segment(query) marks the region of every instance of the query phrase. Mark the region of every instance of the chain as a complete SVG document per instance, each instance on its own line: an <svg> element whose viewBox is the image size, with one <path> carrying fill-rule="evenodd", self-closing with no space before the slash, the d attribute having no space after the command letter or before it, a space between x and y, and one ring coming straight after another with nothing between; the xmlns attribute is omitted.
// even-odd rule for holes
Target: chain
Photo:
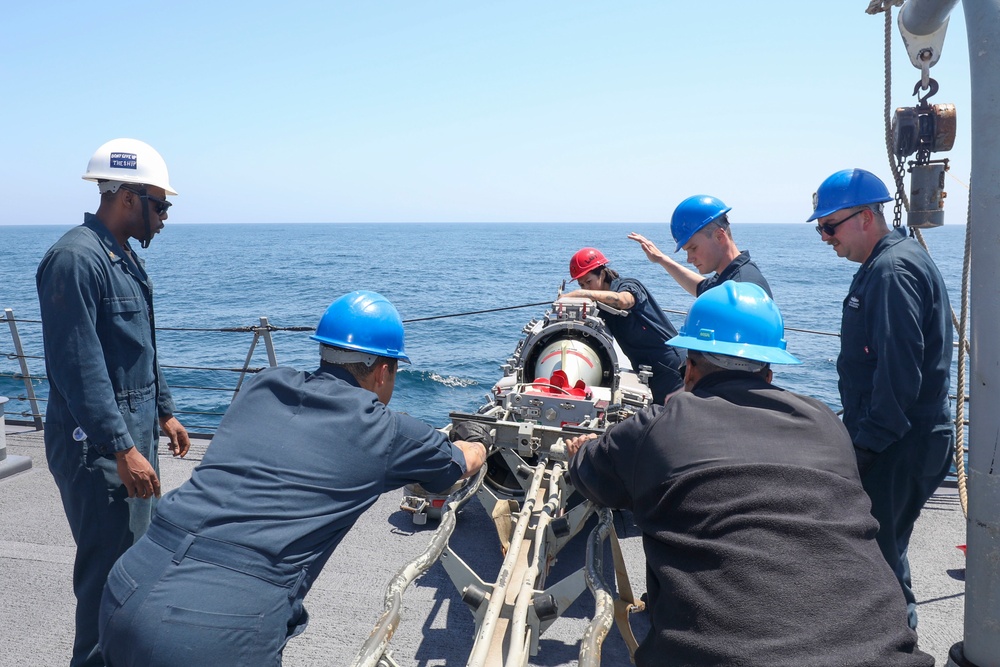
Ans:
<svg viewBox="0 0 1000 667"><path fill-rule="evenodd" d="M899 228L901 224L904 195L903 172L904 158L899 156L898 161L893 171L896 188L894 199L893 216L893 228Z"/></svg>
<svg viewBox="0 0 1000 667"><path fill-rule="evenodd" d="M898 4L888 0L884 4L877 1L872 2L868 14L884 12L884 51L883 55L884 73L884 104L883 113L885 142L889 164L892 170L896 188L894 200L893 221L894 228L901 226L902 208L909 208L903 185L903 172L904 158L898 158L898 163L893 159L895 155L892 124L891 89L891 70L892 4ZM880 7L876 12L870 10L876 6Z"/></svg>

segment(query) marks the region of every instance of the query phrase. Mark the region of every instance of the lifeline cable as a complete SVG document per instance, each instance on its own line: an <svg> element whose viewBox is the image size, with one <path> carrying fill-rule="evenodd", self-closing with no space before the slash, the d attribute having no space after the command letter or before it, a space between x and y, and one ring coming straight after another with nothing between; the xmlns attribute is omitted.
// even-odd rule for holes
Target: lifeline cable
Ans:
<svg viewBox="0 0 1000 667"><path fill-rule="evenodd" d="M457 317L472 315L483 314L495 312L547 305L551 305L551 300L542 302L527 304L516 306L499 307L490 309L451 314L423 317L403 320L403 324Z"/></svg>

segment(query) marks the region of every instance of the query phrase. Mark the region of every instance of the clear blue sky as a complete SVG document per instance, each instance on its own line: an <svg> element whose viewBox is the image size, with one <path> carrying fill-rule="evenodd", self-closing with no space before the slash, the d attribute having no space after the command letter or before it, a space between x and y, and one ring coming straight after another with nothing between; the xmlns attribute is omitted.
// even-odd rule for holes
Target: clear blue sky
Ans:
<svg viewBox="0 0 1000 667"><path fill-rule="evenodd" d="M97 187L80 179L91 153L103 142L121 136L143 139L162 152L178 192L170 222L507 221L665 222L678 202L691 194L712 193L733 207L733 222L799 222L809 215L811 194L822 179L837 169L858 165L890 178L883 135L883 18L864 14L869 0L696 2L577 0L478 2L473 0L345 2L9 2L0 25L0 224L74 224L97 205ZM932 101L958 105L959 137L952 157L952 175L967 183L970 166L968 52L961 4L954 11L942 60L932 71L942 90ZM911 67L895 28L892 105L910 106L919 71ZM959 182L948 178L948 222L964 222L967 193Z"/></svg>

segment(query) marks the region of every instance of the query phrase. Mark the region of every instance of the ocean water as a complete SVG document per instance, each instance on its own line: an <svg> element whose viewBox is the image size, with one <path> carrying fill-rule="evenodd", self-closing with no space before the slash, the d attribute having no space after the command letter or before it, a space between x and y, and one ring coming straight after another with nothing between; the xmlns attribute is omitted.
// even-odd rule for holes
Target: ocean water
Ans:
<svg viewBox="0 0 1000 667"><path fill-rule="evenodd" d="M272 334L278 363L305 370L317 367L318 347L301 328L313 329L332 299L355 289L377 290L392 300L406 322L406 347L413 364L402 366L390 406L442 427L452 411L475 411L483 402L521 336L523 325L544 314L546 306L514 307L552 301L567 274L569 257L582 246L598 246L622 275L642 280L678 327L693 299L625 236L634 230L654 240L664 249L672 248L667 224L526 223L512 224L169 224L142 255L153 280L161 361L178 405L179 417L192 431L211 432L229 402L253 340L252 332L224 332L220 329L254 326L263 315L278 329ZM775 369L775 384L815 397L839 410L835 366L841 305L857 265L837 257L818 237L811 224L736 224L731 227L739 248L748 249L769 281L785 320L788 349L805 363ZM34 273L41 256L70 226L0 226L0 307L13 309L32 376L44 375ZM954 308L959 306L965 226L951 225L923 233L947 283ZM28 406L8 326L0 327L0 394L11 398L5 409L9 419L24 419ZM257 346L250 365L259 368L268 364L262 341ZM48 393L44 380L33 381L41 398Z"/></svg>

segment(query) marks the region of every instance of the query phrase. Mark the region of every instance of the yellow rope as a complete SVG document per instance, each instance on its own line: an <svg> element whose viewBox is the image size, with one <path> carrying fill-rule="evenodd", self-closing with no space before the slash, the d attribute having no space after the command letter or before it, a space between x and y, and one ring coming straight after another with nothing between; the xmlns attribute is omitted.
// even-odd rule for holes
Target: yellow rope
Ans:
<svg viewBox="0 0 1000 667"><path fill-rule="evenodd" d="M955 461L959 495L964 516L968 519L968 506L967 479L964 462L965 444L964 412L965 404L965 383L967 348L967 331L969 303L968 293L969 289L969 278L971 263L971 228L972 224L971 207L971 187L970 198L967 216L965 247L965 259L963 266L961 296L961 318L958 330L960 340L957 375L955 429L956 427L956 442Z"/></svg>

